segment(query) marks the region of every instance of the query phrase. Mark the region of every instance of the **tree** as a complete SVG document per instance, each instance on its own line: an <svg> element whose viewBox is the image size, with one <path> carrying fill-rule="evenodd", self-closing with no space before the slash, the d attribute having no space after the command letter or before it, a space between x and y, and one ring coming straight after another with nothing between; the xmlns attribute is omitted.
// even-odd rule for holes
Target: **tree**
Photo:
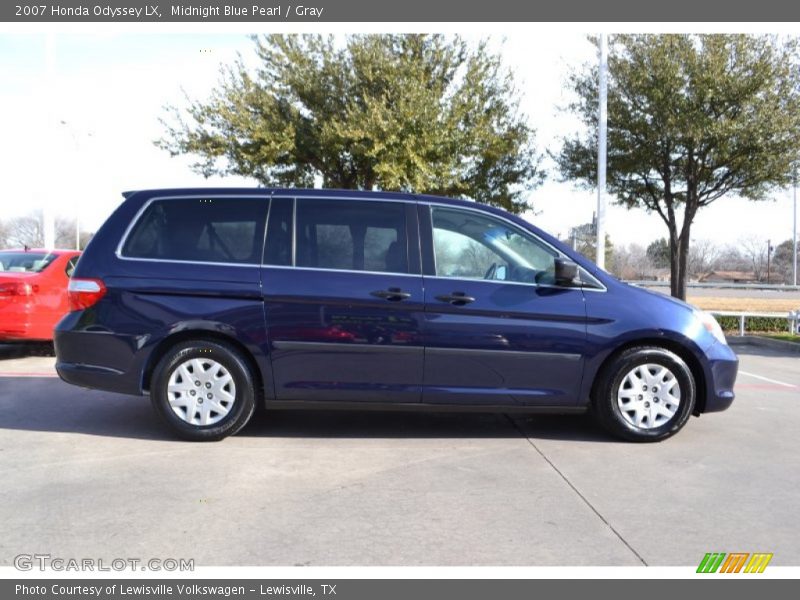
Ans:
<svg viewBox="0 0 800 600"><path fill-rule="evenodd" d="M596 239L597 241L596 227L594 223L586 223L571 228L569 232L569 239L564 242L569 245L592 261L596 261ZM614 254L614 247L609 235L606 235L605 246L605 259L608 270L612 270L612 266Z"/></svg>
<svg viewBox="0 0 800 600"><path fill-rule="evenodd" d="M35 211L26 215L15 217L6 221L7 237L7 243L9 247L42 247L44 244L44 235L43 220L41 211Z"/></svg>
<svg viewBox="0 0 800 600"><path fill-rule="evenodd" d="M751 262L742 252L737 246L729 245L721 250L720 254L717 260L717 269L724 271L746 271L751 270Z"/></svg>
<svg viewBox="0 0 800 600"><path fill-rule="evenodd" d="M721 253L720 249L710 240L701 239L694 241L689 250L689 254L687 264L687 273L689 277L698 279L712 272L717 266Z"/></svg>
<svg viewBox="0 0 800 600"><path fill-rule="evenodd" d="M171 117L163 121L168 131L156 144L174 155L192 154L200 157L192 167L204 176L233 174L252 177L265 186L313 186L316 180L331 188L397 190L465 197L520 212L528 208L524 193L543 179L534 145L534 132L518 109L518 97L510 73L502 68L500 57L489 52L485 41L472 50L463 40L439 35L352 35L339 45L332 36L304 35L270 35L254 39L260 67L252 74L241 60L224 70L222 81L207 101L190 101L187 120L176 106L168 108Z"/></svg>
<svg viewBox="0 0 800 600"><path fill-rule="evenodd" d="M792 163L800 151L800 71L796 66L797 42L780 43L775 37L742 35L614 35L609 51L608 124L608 188L619 203L629 208L639 207L656 213L669 228L671 295L685 299L688 254L692 224L698 211L725 196L738 195L754 200L764 200L771 188L790 183ZM596 180L597 116L598 83L596 67L588 67L572 75L569 83L578 98L569 106L585 124L587 132L565 140L557 159L562 175L592 186Z"/></svg>
<svg viewBox="0 0 800 600"><path fill-rule="evenodd" d="M638 244L633 243L626 246L615 246L613 254L614 258L614 263L612 273L621 279L626 280L640 280L645 279L651 275L653 268L652 263L644 247Z"/></svg>
<svg viewBox="0 0 800 600"><path fill-rule="evenodd" d="M55 244L57 248L71 249L75 249L76 223L75 218L61 217L56 217L55 222ZM79 237L80 243L80 249L84 249L93 235L93 234L81 229Z"/></svg>
<svg viewBox="0 0 800 600"><path fill-rule="evenodd" d="M648 257L655 268L663 269L669 267L670 263L670 252L669 243L666 238L659 238L648 245L646 252Z"/></svg>
<svg viewBox="0 0 800 600"><path fill-rule="evenodd" d="M766 278L768 241L756 236L749 236L740 240L740 245L741 253L744 257L749 268L751 269L756 280L761 281Z"/></svg>
<svg viewBox="0 0 800 600"><path fill-rule="evenodd" d="M774 252L773 257L774 271L775 277L773 281L787 283L792 283L793 267L793 243L792 239L787 239L776 246ZM800 250L798 254L800 258Z"/></svg>
<svg viewBox="0 0 800 600"><path fill-rule="evenodd" d="M10 233L8 225L5 221L0 221L0 249L7 248L11 246L10 239Z"/></svg>
<svg viewBox="0 0 800 600"><path fill-rule="evenodd" d="M40 209L27 214L0 221L0 248L21 248L26 246L30 248L40 248L44 246L44 234L43 217ZM55 220L55 247L75 249L75 240L76 224L74 219L58 216ZM81 230L80 235L81 248L85 248L93 234Z"/></svg>

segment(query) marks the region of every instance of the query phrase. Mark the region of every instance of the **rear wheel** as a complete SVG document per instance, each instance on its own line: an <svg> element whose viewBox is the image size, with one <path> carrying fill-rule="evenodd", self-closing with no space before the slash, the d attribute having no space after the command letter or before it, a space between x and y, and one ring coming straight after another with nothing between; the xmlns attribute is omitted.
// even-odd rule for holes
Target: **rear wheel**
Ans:
<svg viewBox="0 0 800 600"><path fill-rule="evenodd" d="M693 411L696 399L696 385L690 369L678 355L664 348L644 346L627 349L612 360L599 376L593 400L594 411L600 423L614 435L630 441L642 442L663 440L675 434L685 425Z"/></svg>
<svg viewBox="0 0 800 600"><path fill-rule="evenodd" d="M194 441L215 441L236 433L250 420L255 408L254 378L247 363L238 351L222 343L198 340L179 343L168 351L162 358L154 371L151 388L151 401L156 411L179 436Z"/></svg>

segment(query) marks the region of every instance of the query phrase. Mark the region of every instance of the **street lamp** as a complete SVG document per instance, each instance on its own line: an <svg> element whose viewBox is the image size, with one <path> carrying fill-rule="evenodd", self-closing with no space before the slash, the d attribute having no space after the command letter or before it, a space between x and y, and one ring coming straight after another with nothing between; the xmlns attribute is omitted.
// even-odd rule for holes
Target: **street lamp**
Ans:
<svg viewBox="0 0 800 600"><path fill-rule="evenodd" d="M770 283L770 266L771 254L774 249L771 245L771 240L768 240L767 263L767 285L771 284Z"/></svg>
<svg viewBox="0 0 800 600"><path fill-rule="evenodd" d="M605 33L601 33L599 43L599 90L598 123L598 144L597 183L598 187L596 233L596 264L601 268L605 268L605 236L606 194L607 140L607 58L608 54L607 37Z"/></svg>
<svg viewBox="0 0 800 600"><path fill-rule="evenodd" d="M793 285L798 286L798 246L797 223L797 174L795 170L793 181Z"/></svg>
<svg viewBox="0 0 800 600"><path fill-rule="evenodd" d="M72 124L67 121L62 119L59 124L67 128L74 144L76 152L80 152L81 146L78 135L76 133L75 129ZM80 222L79 213L80 207L78 206L75 211L75 249L80 251ZM88 131L84 134L88 137L92 137L92 131Z"/></svg>

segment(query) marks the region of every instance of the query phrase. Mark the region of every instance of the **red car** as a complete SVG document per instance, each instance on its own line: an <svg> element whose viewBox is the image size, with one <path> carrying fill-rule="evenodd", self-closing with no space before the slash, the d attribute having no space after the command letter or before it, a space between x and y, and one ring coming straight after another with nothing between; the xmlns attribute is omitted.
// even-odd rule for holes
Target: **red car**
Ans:
<svg viewBox="0 0 800 600"><path fill-rule="evenodd" d="M58 250L24 249L22 250L0 250L0 341L17 341L22 340L49 341L53 339L54 326L69 309L67 289L69 279L80 255L79 251Z"/></svg>

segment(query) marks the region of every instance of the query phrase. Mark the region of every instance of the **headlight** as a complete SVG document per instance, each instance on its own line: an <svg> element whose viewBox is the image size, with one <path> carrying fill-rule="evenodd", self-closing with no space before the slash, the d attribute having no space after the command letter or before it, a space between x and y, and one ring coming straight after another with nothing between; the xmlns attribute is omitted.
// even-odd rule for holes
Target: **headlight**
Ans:
<svg viewBox="0 0 800 600"><path fill-rule="evenodd" d="M703 311L697 311L696 313L699 319L707 331L713 335L720 343L727 345L727 342L724 334L719 324L711 314Z"/></svg>

